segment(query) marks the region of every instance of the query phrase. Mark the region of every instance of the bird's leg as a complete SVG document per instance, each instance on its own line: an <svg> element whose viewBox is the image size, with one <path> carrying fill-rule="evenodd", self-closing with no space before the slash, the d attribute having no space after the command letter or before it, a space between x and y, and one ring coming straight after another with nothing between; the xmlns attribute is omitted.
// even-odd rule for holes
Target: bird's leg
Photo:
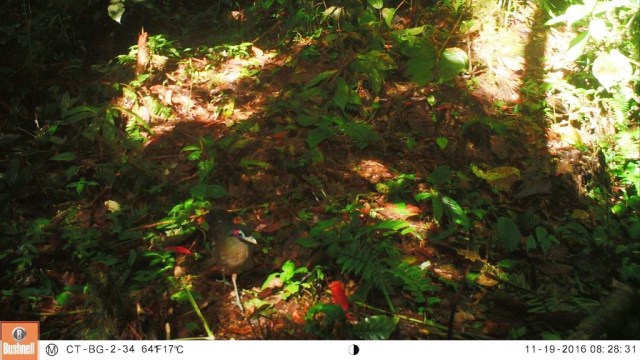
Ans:
<svg viewBox="0 0 640 360"><path fill-rule="evenodd" d="M244 314L244 310L242 305L238 289L236 281L237 277L237 273L233 273L231 278L234 288L235 293L236 303L239 307L242 313Z"/></svg>

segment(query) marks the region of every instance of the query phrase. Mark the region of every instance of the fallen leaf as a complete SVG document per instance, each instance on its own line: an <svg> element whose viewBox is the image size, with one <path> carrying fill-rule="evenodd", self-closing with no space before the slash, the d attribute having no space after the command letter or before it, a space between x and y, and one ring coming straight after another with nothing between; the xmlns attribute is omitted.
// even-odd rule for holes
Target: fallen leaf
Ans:
<svg viewBox="0 0 640 360"><path fill-rule="evenodd" d="M491 287L497 285L498 283L499 282L483 273L476 278L476 283L479 285L487 287Z"/></svg>

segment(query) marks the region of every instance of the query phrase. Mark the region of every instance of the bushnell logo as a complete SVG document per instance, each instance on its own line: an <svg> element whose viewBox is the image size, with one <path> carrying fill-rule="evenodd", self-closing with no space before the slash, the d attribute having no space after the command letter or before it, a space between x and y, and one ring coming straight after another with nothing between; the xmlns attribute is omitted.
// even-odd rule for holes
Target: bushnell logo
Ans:
<svg viewBox="0 0 640 360"><path fill-rule="evenodd" d="M25 329L21 327L17 327L13 330L12 335L13 339L17 341L18 342L22 341L26 337L27 333Z"/></svg>
<svg viewBox="0 0 640 360"><path fill-rule="evenodd" d="M16 321L3 322L0 322L0 336L1 342L0 359L5 360L38 360L39 322L35 321L18 322Z"/></svg>

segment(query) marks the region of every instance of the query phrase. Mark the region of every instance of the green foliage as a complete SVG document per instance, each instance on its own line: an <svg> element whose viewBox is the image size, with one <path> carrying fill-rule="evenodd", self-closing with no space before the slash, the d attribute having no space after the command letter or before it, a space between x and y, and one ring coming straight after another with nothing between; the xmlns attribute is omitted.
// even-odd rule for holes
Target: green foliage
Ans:
<svg viewBox="0 0 640 360"><path fill-rule="evenodd" d="M316 304L308 310L305 316L305 331L318 336L323 339L334 339L343 338L343 325L346 319L346 315L342 307L336 304Z"/></svg>
<svg viewBox="0 0 640 360"><path fill-rule="evenodd" d="M367 317L363 320L349 329L349 334L354 338L366 340L385 340L389 339L396 328L399 321L399 317L389 317L381 315Z"/></svg>
<svg viewBox="0 0 640 360"><path fill-rule="evenodd" d="M361 73L367 80L371 88L375 94L379 93L385 78L385 74L387 71L395 69L397 66L389 54L378 50L372 50L365 53L359 54L354 62L352 63L351 68L357 73Z"/></svg>
<svg viewBox="0 0 640 360"><path fill-rule="evenodd" d="M111 18L115 21L119 23L121 22L121 19L125 11L125 0L110 0L110 2L107 8L108 13Z"/></svg>
<svg viewBox="0 0 640 360"><path fill-rule="evenodd" d="M496 227L496 238L499 244L503 247L506 252L511 252L517 250L520 246L520 242L522 235L516 223L511 218L507 217L500 217L497 222Z"/></svg>
<svg viewBox="0 0 640 360"><path fill-rule="evenodd" d="M341 270L342 272L354 275L363 280L359 292L365 298L373 288L382 293L391 309L394 309L390 296L397 290L402 288L410 292L418 303L426 301L425 292L432 291L433 287L423 271L416 267L403 264L399 251L393 244L391 240L393 235L406 230L410 227L409 223L403 220L387 220L371 226L364 226L354 213L349 223L340 222L336 219L327 220L318 223L309 232L309 236L298 241L302 246L311 247L322 247Z"/></svg>
<svg viewBox="0 0 640 360"><path fill-rule="evenodd" d="M317 266L310 271L305 267L296 267L294 262L292 260L288 260L282 265L281 272L276 272L269 275L264 282L262 286L263 289L272 284L275 279L279 279L282 283L282 290L279 292L284 300L299 293L300 291L312 289L313 282L318 281L322 281L324 277L321 267Z"/></svg>
<svg viewBox="0 0 640 360"><path fill-rule="evenodd" d="M448 7L450 7L457 13L462 5L467 1L465 0L443 0L444 5Z"/></svg>
<svg viewBox="0 0 640 360"><path fill-rule="evenodd" d="M412 82L419 86L425 85L434 79L434 70L436 65L437 53L435 48L428 40L424 39L417 41L412 39L405 42L409 45L401 50L409 59L407 63L407 75Z"/></svg>
<svg viewBox="0 0 640 360"><path fill-rule="evenodd" d="M355 325L346 324L346 315L343 309L339 305L333 304L317 304L310 308L305 315L305 331L320 337L322 339L336 339L347 338L367 340L384 340L389 339L396 328L399 321L399 317L391 317L380 315L366 317L362 321Z"/></svg>
<svg viewBox="0 0 640 360"><path fill-rule="evenodd" d="M449 82L462 72L466 70L469 64L469 60L466 52L462 49L453 47L451 48L443 49L438 66L439 70L439 80L442 82Z"/></svg>
<svg viewBox="0 0 640 360"><path fill-rule="evenodd" d="M217 151L211 138L205 137L200 137L198 140L198 144L184 146L181 151L187 153L188 160L196 162L198 170L199 182L202 183L209 179L212 176L217 155ZM208 194L220 197L225 195L220 192L220 189L210 189L202 194ZM208 190L206 188L201 190ZM199 191L197 192L201 193L203 192Z"/></svg>
<svg viewBox="0 0 640 360"><path fill-rule="evenodd" d="M440 166L433 171L429 176L428 181L435 188L431 190L419 193L414 195L415 201L420 201L431 200L433 215L433 219L439 223L446 217L451 223L461 227L465 230L469 229L471 225L471 221L468 216L466 211L457 201L437 190L439 188L445 188L449 187L453 180L451 169L447 166ZM455 227L450 227L451 231L455 231Z"/></svg>
<svg viewBox="0 0 640 360"><path fill-rule="evenodd" d="M536 249L540 249L546 256L548 254L549 250L553 244L559 244L560 242L556 239L554 235L549 234L548 230L544 227L539 226L535 228L534 234L530 234L527 239L526 245L526 249L529 251Z"/></svg>

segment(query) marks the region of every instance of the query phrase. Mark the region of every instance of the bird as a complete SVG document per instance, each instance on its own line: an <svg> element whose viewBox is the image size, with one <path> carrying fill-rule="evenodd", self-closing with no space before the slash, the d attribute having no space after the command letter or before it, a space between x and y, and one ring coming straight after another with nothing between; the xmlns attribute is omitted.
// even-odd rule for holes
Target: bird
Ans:
<svg viewBox="0 0 640 360"><path fill-rule="evenodd" d="M217 209L210 211L207 215L206 220L209 226L207 233L207 241L212 243L212 256L214 264L221 268L223 276L227 273L232 273L231 277L234 288L236 298L236 302L243 313L244 311L239 295L236 279L238 274L251 268L253 247L257 245L257 240L251 234L251 230L245 225L235 224L232 219L229 213L224 210Z"/></svg>

